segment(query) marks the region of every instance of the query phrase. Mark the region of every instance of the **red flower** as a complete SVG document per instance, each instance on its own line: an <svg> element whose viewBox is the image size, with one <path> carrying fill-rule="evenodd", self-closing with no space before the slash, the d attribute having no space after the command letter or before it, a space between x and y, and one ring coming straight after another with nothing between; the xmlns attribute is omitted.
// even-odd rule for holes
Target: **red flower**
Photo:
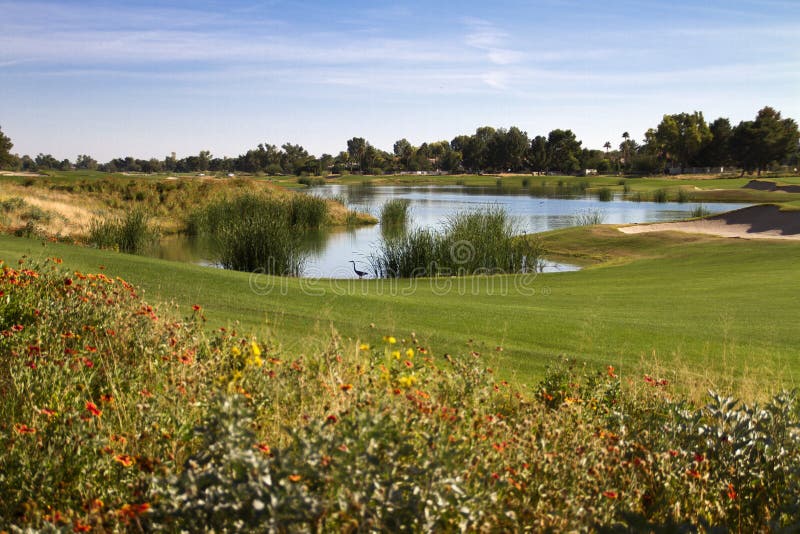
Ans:
<svg viewBox="0 0 800 534"><path fill-rule="evenodd" d="M260 443L256 445L256 448L265 454L270 455L271 451L270 447L265 443Z"/></svg>
<svg viewBox="0 0 800 534"><path fill-rule="evenodd" d="M616 499L618 496L617 492L608 490L602 492L602 495L610 499Z"/></svg>
<svg viewBox="0 0 800 534"><path fill-rule="evenodd" d="M192 307L193 311L197 312L201 310L201 306L196 304L194 305L192 305Z"/></svg>
<svg viewBox="0 0 800 534"><path fill-rule="evenodd" d="M698 463L703 462L705 458L704 459L704 455L699 453L695 453L694 456L694 461Z"/></svg>
<svg viewBox="0 0 800 534"><path fill-rule="evenodd" d="M73 284L73 280L70 278L66 278L64 281L64 285L66 286L70 286Z"/></svg>
<svg viewBox="0 0 800 534"><path fill-rule="evenodd" d="M73 525L73 532L90 532L92 529L91 525L85 524L80 522L80 520L76 520Z"/></svg>
<svg viewBox="0 0 800 534"><path fill-rule="evenodd" d="M43 408L38 411L42 414L46 415L49 417L56 415L56 411L51 409L45 408Z"/></svg>
<svg viewBox="0 0 800 534"><path fill-rule="evenodd" d="M728 483L727 488L727 495L730 500L735 500L737 496L737 492L735 490L734 486L730 483Z"/></svg>
<svg viewBox="0 0 800 534"><path fill-rule="evenodd" d="M696 470L692 469L688 469L690 470L687 470L687 475L693 478L699 479L700 477L701 479L701 474Z"/></svg>
<svg viewBox="0 0 800 534"><path fill-rule="evenodd" d="M90 401L87 401L85 406L88 411L94 416L99 417L102 415L102 411L98 409L97 405Z"/></svg>
<svg viewBox="0 0 800 534"><path fill-rule="evenodd" d="M344 391L348 391L352 389L353 388L352 384L346 383L348 384L341 384L339 387L340 390Z"/></svg>
<svg viewBox="0 0 800 534"><path fill-rule="evenodd" d="M103 394L100 396L100 400L105 403L111 403L115 400L114 399L113 395L109 394Z"/></svg>
<svg viewBox="0 0 800 534"><path fill-rule="evenodd" d="M607 372L608 376L612 378L616 378L618 376L617 375L614 371L614 367L609 365L607 368Z"/></svg>
<svg viewBox="0 0 800 534"><path fill-rule="evenodd" d="M338 420L337 416L333 414L331 414L327 416L326 420L331 423L333 423L335 424Z"/></svg>
<svg viewBox="0 0 800 534"><path fill-rule="evenodd" d="M15 425L15 431L20 434L32 434L36 433L36 429L32 427L30 427L26 424L22 423L18 423L16 424Z"/></svg>

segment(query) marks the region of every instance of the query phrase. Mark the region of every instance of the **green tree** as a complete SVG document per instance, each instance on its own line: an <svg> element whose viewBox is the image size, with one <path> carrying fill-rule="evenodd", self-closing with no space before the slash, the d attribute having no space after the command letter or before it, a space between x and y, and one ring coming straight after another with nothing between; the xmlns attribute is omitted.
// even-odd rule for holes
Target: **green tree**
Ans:
<svg viewBox="0 0 800 534"><path fill-rule="evenodd" d="M11 139L2 132L2 128L0 128L0 168L10 168L16 164L17 158L10 152L13 147Z"/></svg>
<svg viewBox="0 0 800 534"><path fill-rule="evenodd" d="M83 154L77 156L75 166L76 169L85 170L93 170L97 169L98 163L95 159L88 155Z"/></svg>
<svg viewBox="0 0 800 534"><path fill-rule="evenodd" d="M403 170L408 170L409 162L415 151L415 149L408 140L404 138L395 142L393 146L393 152Z"/></svg>
<svg viewBox="0 0 800 534"><path fill-rule="evenodd" d="M724 166L731 165L732 161L730 143L733 130L731 126L730 121L726 118L718 118L708 126L713 138L706 144L698 155L697 160L701 165L716 166Z"/></svg>
<svg viewBox="0 0 800 534"><path fill-rule="evenodd" d="M582 142L577 139L575 134L570 130L555 129L548 134L547 144L548 160L551 167L556 169L562 173L571 174L579 170L580 166L579 159Z"/></svg>
<svg viewBox="0 0 800 534"><path fill-rule="evenodd" d="M365 160L367 153L368 142L363 138L355 137L347 141L347 150L351 163L357 164L362 172L366 171L367 167Z"/></svg>
<svg viewBox="0 0 800 534"><path fill-rule="evenodd" d="M547 146L547 139L543 136L536 136L531 142L531 143L526 156L528 166L534 171L541 172L546 172L549 168L549 162Z"/></svg>
<svg viewBox="0 0 800 534"><path fill-rule="evenodd" d="M656 129L655 136L660 146L664 148L668 159L677 164L682 168L693 163L696 156L712 138L711 132L701 112L696 111L691 114L687 113L664 115L661 122Z"/></svg>
<svg viewBox="0 0 800 534"><path fill-rule="evenodd" d="M742 121L733 131L730 142L733 158L744 172L758 171L759 175L772 164L788 158L796 151L800 135L797 124L792 118L782 119L779 112L770 107L766 107L759 111L754 121Z"/></svg>

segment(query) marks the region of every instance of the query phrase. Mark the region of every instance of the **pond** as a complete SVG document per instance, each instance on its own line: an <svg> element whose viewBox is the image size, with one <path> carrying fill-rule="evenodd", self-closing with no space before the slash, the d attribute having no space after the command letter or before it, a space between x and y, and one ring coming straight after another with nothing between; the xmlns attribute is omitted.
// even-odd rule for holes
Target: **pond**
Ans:
<svg viewBox="0 0 800 534"><path fill-rule="evenodd" d="M410 201L410 228L437 228L453 213L490 207L502 207L518 223L520 232L533 233L574 226L581 215L598 213L605 224L616 224L662 222L690 217L692 211L700 204L691 202L677 203L633 202L617 197L609 201L599 201L596 197L587 195L568 198L543 197L526 194L524 190L509 192L496 189L461 186L375 186L330 184L313 188L309 193L324 197L335 197L346 201L349 208L379 216L381 205L392 199L406 199ZM306 239L310 255L304 269L304 277L351 278L356 277L350 260L354 260L360 270L368 270L368 259L381 239L381 224L371 226L315 232L308 235ZM163 241L157 255L165 259L215 265L209 244L188 239L182 236L171 236ZM703 203L706 210L713 214L741 208L749 205L738 203ZM543 270L553 272L576 270L575 266L548 262Z"/></svg>

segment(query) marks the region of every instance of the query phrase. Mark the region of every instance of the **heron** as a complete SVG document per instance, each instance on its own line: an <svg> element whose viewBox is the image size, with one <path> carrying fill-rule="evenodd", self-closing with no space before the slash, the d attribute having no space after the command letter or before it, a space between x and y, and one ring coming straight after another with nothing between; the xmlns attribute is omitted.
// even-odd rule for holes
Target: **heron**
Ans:
<svg viewBox="0 0 800 534"><path fill-rule="evenodd" d="M355 261L351 260L349 262L353 264L353 269L355 273L359 278L360 279L369 273L362 271L356 269Z"/></svg>

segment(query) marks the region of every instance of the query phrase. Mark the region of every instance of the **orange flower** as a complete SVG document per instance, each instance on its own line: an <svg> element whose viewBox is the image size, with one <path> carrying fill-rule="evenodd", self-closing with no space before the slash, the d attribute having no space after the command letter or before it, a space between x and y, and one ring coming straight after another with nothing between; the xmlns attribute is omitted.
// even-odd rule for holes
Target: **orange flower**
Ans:
<svg viewBox="0 0 800 534"><path fill-rule="evenodd" d="M150 506L147 502L142 504L126 504L117 512L119 516L123 518L128 520L133 519L149 510Z"/></svg>
<svg viewBox="0 0 800 534"><path fill-rule="evenodd" d="M115 456L114 460L121 464L125 467L129 467L133 465L135 461L132 457L126 454L123 454Z"/></svg>
<svg viewBox="0 0 800 534"><path fill-rule="evenodd" d="M293 475L289 475L288 479L292 482L297 482L301 480L301 475L295 474L291 474Z"/></svg>
<svg viewBox="0 0 800 534"><path fill-rule="evenodd" d="M32 434L36 433L36 429L32 427L30 427L26 424L22 423L18 423L16 424L15 425L15 431L20 434Z"/></svg>
<svg viewBox="0 0 800 534"><path fill-rule="evenodd" d="M346 383L348 384L341 384L339 387L340 390L345 391L345 392L350 390L353 388L352 384Z"/></svg>
<svg viewBox="0 0 800 534"><path fill-rule="evenodd" d="M114 397L110 394L102 394L100 397L101 402L108 403L113 403L114 401Z"/></svg>
<svg viewBox="0 0 800 534"><path fill-rule="evenodd" d="M602 495L610 499L616 499L618 496L617 492L608 490L603 492L602 491Z"/></svg>
<svg viewBox="0 0 800 534"><path fill-rule="evenodd" d="M260 443L256 445L256 448L265 454L269 455L271 452L270 446L265 443Z"/></svg>
<svg viewBox="0 0 800 534"><path fill-rule="evenodd" d="M91 525L82 523L81 522L80 520L76 520L73 524L73 532L90 532L92 529Z"/></svg>
<svg viewBox="0 0 800 534"><path fill-rule="evenodd" d="M102 415L102 411L98 409L97 405L90 401L87 401L85 406L88 411L94 416L99 417Z"/></svg>
<svg viewBox="0 0 800 534"><path fill-rule="evenodd" d="M616 378L618 376L617 375L614 371L614 367L609 365L608 367L607 365L607 372L608 376L612 378Z"/></svg>
<svg viewBox="0 0 800 534"><path fill-rule="evenodd" d="M38 411L42 414L45 415L49 417L56 415L57 411L46 408L43 408Z"/></svg>
<svg viewBox="0 0 800 534"><path fill-rule="evenodd" d="M737 496L737 492L735 490L734 486L730 483L728 483L727 488L727 495L730 500L735 500Z"/></svg>

